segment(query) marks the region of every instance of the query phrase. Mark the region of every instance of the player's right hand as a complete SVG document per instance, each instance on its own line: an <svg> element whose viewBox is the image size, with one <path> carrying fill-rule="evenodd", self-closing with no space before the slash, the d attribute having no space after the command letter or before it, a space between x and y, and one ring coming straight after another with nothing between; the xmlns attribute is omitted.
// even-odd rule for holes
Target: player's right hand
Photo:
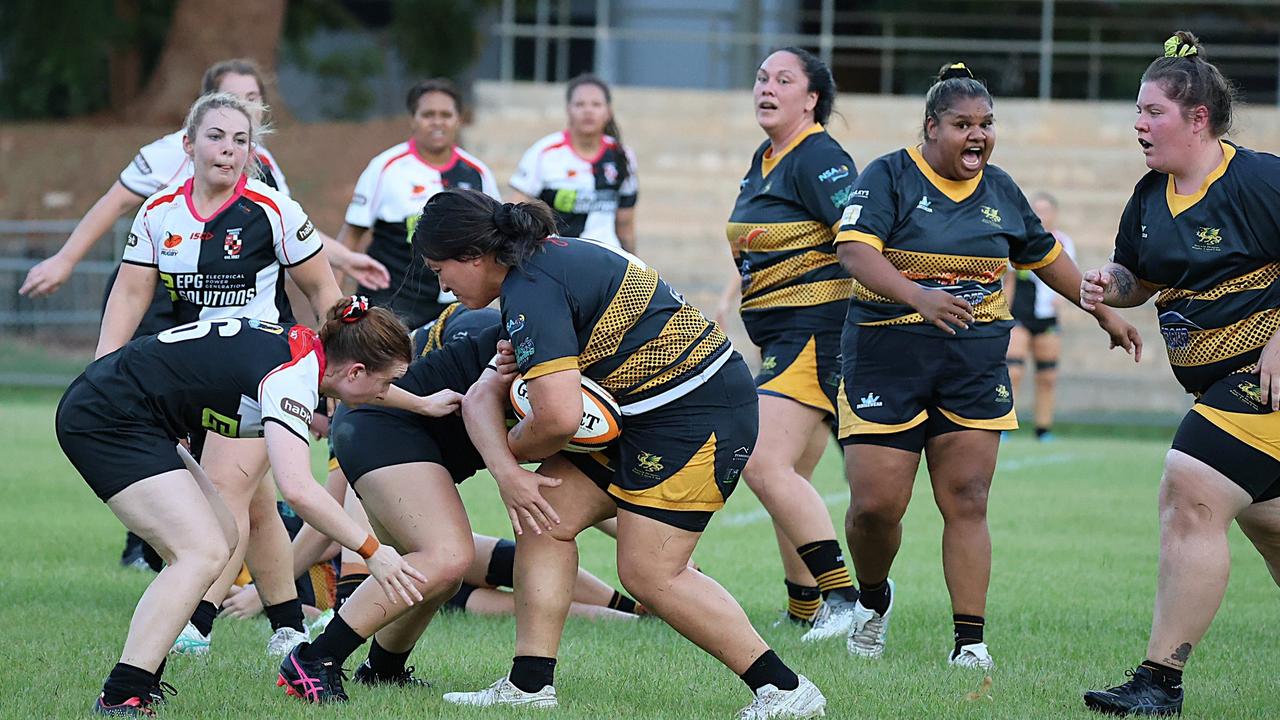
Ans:
<svg viewBox="0 0 1280 720"><path fill-rule="evenodd" d="M74 268L74 263L63 260L57 254L42 261L30 269L19 290L19 294L34 298L46 296L56 292L69 278Z"/></svg>
<svg viewBox="0 0 1280 720"><path fill-rule="evenodd" d="M1093 269L1085 272L1082 277L1080 293L1080 304L1083 309L1089 311L1095 310L1098 304L1103 304L1106 290L1113 281L1112 274L1103 269Z"/></svg>
<svg viewBox="0 0 1280 720"><path fill-rule="evenodd" d="M944 290L925 288L920 288L911 305L925 320L951 335L955 334L955 328L967 329L974 320L973 308L968 302Z"/></svg>
<svg viewBox="0 0 1280 720"><path fill-rule="evenodd" d="M382 543L366 562L370 573L380 585L387 596L394 603L398 603L402 598L407 605L412 605L423 600L423 596L415 583L426 583L428 578L404 560L395 549L388 545Z"/></svg>
<svg viewBox="0 0 1280 720"><path fill-rule="evenodd" d="M522 535L526 527L536 534L541 534L544 529L549 531L561 521L554 509L541 493L541 487L554 487L561 484L561 480L531 472L517 466L513 471L495 476L501 498L508 511L514 532L518 535Z"/></svg>

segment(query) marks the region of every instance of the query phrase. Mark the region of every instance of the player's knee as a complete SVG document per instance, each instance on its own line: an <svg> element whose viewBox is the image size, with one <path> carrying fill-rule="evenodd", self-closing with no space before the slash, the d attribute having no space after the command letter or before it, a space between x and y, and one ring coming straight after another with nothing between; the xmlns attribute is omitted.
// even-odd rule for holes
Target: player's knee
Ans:
<svg viewBox="0 0 1280 720"><path fill-rule="evenodd" d="M1194 461L1180 453L1170 452L1167 457L1159 495L1159 509L1162 532L1176 536L1196 534L1227 527L1233 518L1224 508L1216 507L1218 503L1206 486L1205 479Z"/></svg>
<svg viewBox="0 0 1280 720"><path fill-rule="evenodd" d="M218 578L226 567L232 556L233 547L224 542L218 542L218 538L210 538L208 542L199 542L183 548L175 549L172 564L177 567L188 567L210 585Z"/></svg>
<svg viewBox="0 0 1280 720"><path fill-rule="evenodd" d="M851 502L845 518L846 531L851 532L882 529L894 526L900 522L906 506L898 498L887 495L876 495L868 493L859 493Z"/></svg>
<svg viewBox="0 0 1280 720"><path fill-rule="evenodd" d="M630 560L619 563L618 570L620 580L625 590L643 604L655 606L660 605L670 586L672 578L654 564Z"/></svg>
<svg viewBox="0 0 1280 720"><path fill-rule="evenodd" d="M989 480L985 478L978 478L958 485L938 494L938 504L944 519L953 520L968 520L985 519L987 513L989 489Z"/></svg>

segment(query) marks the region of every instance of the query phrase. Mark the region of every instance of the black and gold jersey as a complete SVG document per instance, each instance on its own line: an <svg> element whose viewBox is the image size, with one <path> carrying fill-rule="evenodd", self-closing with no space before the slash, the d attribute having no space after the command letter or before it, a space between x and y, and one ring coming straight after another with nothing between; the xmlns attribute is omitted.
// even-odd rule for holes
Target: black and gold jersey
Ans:
<svg viewBox="0 0 1280 720"><path fill-rule="evenodd" d="M1001 286L1001 278L1010 262L1017 269L1034 270L1051 264L1063 250L1061 244L1044 228L1011 176L992 164L969 181L951 181L940 176L929 166L917 148L908 148L877 158L860 173L852 192L853 202L845 209L835 242L864 242L882 251L888 261L905 277L926 288L943 289L965 300L974 308L975 320L968 330L957 330L962 337L993 337L1007 332L1013 322ZM891 326L922 334L947 335L944 331L927 322L909 306L878 295L855 281L846 322L863 326Z"/></svg>
<svg viewBox="0 0 1280 720"><path fill-rule="evenodd" d="M857 171L851 156L817 123L775 156L767 140L755 151L750 168L740 184L740 191L725 231L743 284L741 309L745 327L759 345L774 330L775 320L790 325L807 318L823 326L844 314L844 303L850 296L852 281L836 259L833 241L841 214L852 198ZM796 314L794 308L821 307L824 312Z"/></svg>
<svg viewBox="0 0 1280 720"><path fill-rule="evenodd" d="M451 342L476 335L486 328L500 325L500 312L491 308L468 309L460 303L454 302L446 307L437 317L411 333L415 358L421 358Z"/></svg>
<svg viewBox="0 0 1280 720"><path fill-rule="evenodd" d="M1113 261L1132 271L1142 283L1160 290L1156 298L1160 326L1174 374L1188 392L1199 394L1219 379L1254 364L1280 324L1280 158L1223 142L1224 159L1193 195L1177 195L1172 177L1153 170L1142 178L1125 208L1117 235Z"/></svg>
<svg viewBox="0 0 1280 720"><path fill-rule="evenodd" d="M524 263L508 272L501 289L501 310L506 332L514 346L518 370L527 380L574 367L607 389L617 401L624 415L640 414L676 400L700 386L730 358L732 348L723 331L659 277L657 272L630 254L595 241L572 238L548 237Z"/></svg>

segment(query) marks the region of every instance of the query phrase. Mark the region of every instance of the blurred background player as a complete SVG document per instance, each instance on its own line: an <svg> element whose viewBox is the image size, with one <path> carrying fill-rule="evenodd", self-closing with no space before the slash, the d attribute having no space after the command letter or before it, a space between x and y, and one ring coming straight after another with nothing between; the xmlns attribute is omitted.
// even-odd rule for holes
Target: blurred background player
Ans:
<svg viewBox="0 0 1280 720"><path fill-rule="evenodd" d="M809 480L830 441L839 379L840 330L853 283L836 258L833 240L844 207L849 203L857 171L853 160L825 130L837 92L830 69L811 53L792 46L771 53L758 67L753 93L756 120L768 138L756 149L727 226L727 238L740 275L729 282L716 315L721 324L740 295L740 314L751 341L760 348L763 363L756 378L761 424L755 448L743 477L772 517L784 566L790 619L812 627L803 639L812 640L845 635L853 621L856 596L826 504Z"/></svg>
<svg viewBox="0 0 1280 720"><path fill-rule="evenodd" d="M238 317L292 325L293 314L282 284L286 272L297 284L318 316L341 297L315 229L298 203L246 174L258 171L251 161L262 109L226 92L202 96L191 108L182 142L194 172L152 196L140 211L131 230L119 272L108 299L95 358L101 358L124 346L135 334L159 287L164 287L176 322ZM267 611L274 632L267 651L276 655L306 636L291 569L288 536L276 512L274 493L264 481L268 459L264 440L223 437L212 430L238 422L233 418L209 415L193 439L195 455L235 517L240 535L232 561L210 589L175 645L175 653L208 653L213 620L246 555L251 524L259 527L250 564L269 603Z"/></svg>
<svg viewBox="0 0 1280 720"><path fill-rule="evenodd" d="M921 145L876 158L857 178L854 203L846 208L836 240L840 259L856 281L842 337L843 383L839 398L840 432L851 499L845 529L860 591L859 616L846 642L851 655L874 658L883 655L896 592L889 573L902 539L902 523L922 455L926 456L934 498L943 518L942 563L953 611L954 643L947 657L952 666L991 669L995 665L983 636L991 563L987 505L1002 432L1017 428L1005 358L1011 321L1000 280L1009 265L1035 271L1057 293L1073 297L1081 274L1055 238L1043 229L1017 185L1004 171L988 164L996 139L992 96L961 62L944 66L926 95ZM1129 348L1138 342L1137 331L1113 312L1092 311L1113 344Z"/></svg>
<svg viewBox="0 0 1280 720"><path fill-rule="evenodd" d="M405 100L410 117L410 139L376 155L359 177L338 238L343 245L365 250L390 270L390 284L384 288L366 287L362 280L357 292L368 296L376 304L394 309L410 328L417 328L435 318L453 298L440 290L438 279L426 269L412 265L412 230L424 203L434 194L446 188L474 188L500 200L497 181L487 165L458 146L464 111L460 92L450 80L438 78L422 81L410 89Z"/></svg>
<svg viewBox="0 0 1280 720"><path fill-rule="evenodd" d="M636 252L635 208L638 194L635 156L622 143L621 133L611 105L611 94L607 83L593 75L581 75L569 81L566 92L568 128L540 139L525 152L509 184L516 192L515 200L540 199L556 212L559 235L592 239L632 252Z"/></svg>
<svg viewBox="0 0 1280 720"><path fill-rule="evenodd" d="M1231 562L1228 534L1233 519L1262 555L1274 580L1280 585L1280 282L1280 158L1221 140L1233 127L1234 86L1204 55L1198 38L1183 30L1166 40L1163 56L1151 62L1141 78L1134 126L1149 172L1138 182L1121 218L1111 263L1086 273L1080 296L1088 306L1137 307L1153 298L1175 379L1197 400L1179 426L1165 460L1159 495L1160 538L1157 589L1146 656L1124 684L1084 693L1084 703L1092 710L1115 715L1179 715L1184 701L1182 671L1211 624L1225 594ZM1261 627L1259 638L1275 636Z"/></svg>
<svg viewBox="0 0 1280 720"><path fill-rule="evenodd" d="M1007 295L1011 296L1011 312L1016 325L1011 329L1007 362L1015 403L1021 397L1019 393L1028 356L1034 359L1035 379L1034 412L1035 434L1038 441L1053 440L1052 432L1058 364L1062 342L1058 327L1057 308L1060 298L1033 271L1015 270L1005 274L1004 287ZM1058 228L1058 204L1053 195L1039 191L1031 196L1031 205L1043 226L1061 245L1069 257L1075 260L1075 247L1070 237Z"/></svg>

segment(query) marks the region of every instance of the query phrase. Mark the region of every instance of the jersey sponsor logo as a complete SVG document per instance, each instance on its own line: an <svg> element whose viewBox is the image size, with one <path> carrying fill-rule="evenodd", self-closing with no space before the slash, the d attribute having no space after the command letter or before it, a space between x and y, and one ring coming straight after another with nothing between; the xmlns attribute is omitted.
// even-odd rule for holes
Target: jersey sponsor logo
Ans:
<svg viewBox="0 0 1280 720"><path fill-rule="evenodd" d="M296 237L299 242L302 242L306 240L313 234L315 229L313 224L308 218L296 233Z"/></svg>
<svg viewBox="0 0 1280 720"><path fill-rule="evenodd" d="M853 198L853 186L850 185L830 195L830 200L837 209L843 208L851 202Z"/></svg>
<svg viewBox="0 0 1280 720"><path fill-rule="evenodd" d="M138 153L132 161L132 165L138 169L143 175L148 175L154 172L141 153Z"/></svg>
<svg viewBox="0 0 1280 720"><path fill-rule="evenodd" d="M772 185L772 179L763 186L759 192L759 194L767 194L771 191Z"/></svg>
<svg viewBox="0 0 1280 720"><path fill-rule="evenodd" d="M1221 252L1221 247L1222 239L1219 228L1201 227L1196 232L1197 240L1193 246L1193 249L1210 252Z"/></svg>
<svg viewBox="0 0 1280 720"><path fill-rule="evenodd" d="M613 185L617 183L619 175L619 172L616 163L610 161L601 163L601 170L607 184Z"/></svg>
<svg viewBox="0 0 1280 720"><path fill-rule="evenodd" d="M657 474L663 470L664 466L661 462L662 456L642 451L637 454L637 461L636 474L653 479L657 479Z"/></svg>
<svg viewBox="0 0 1280 720"><path fill-rule="evenodd" d="M166 238L163 243L164 248L169 249L175 248L180 245L183 239L180 235L173 233L168 233Z"/></svg>
<svg viewBox="0 0 1280 720"><path fill-rule="evenodd" d="M1168 348L1173 349L1184 349L1190 346L1190 331L1196 331L1204 329L1180 313L1173 311L1167 311L1158 315L1161 333Z"/></svg>
<svg viewBox="0 0 1280 720"><path fill-rule="evenodd" d="M228 230L224 239L224 260L237 260L241 258L242 242L240 236L243 228L234 228Z"/></svg>
<svg viewBox="0 0 1280 720"><path fill-rule="evenodd" d="M553 200L553 208L557 211L563 213L574 213L576 208L578 192L572 189L558 189Z"/></svg>
<svg viewBox="0 0 1280 720"><path fill-rule="evenodd" d="M848 165L844 164L827 169L819 174L817 178L819 182L836 182L849 176L850 172Z"/></svg>
<svg viewBox="0 0 1280 720"><path fill-rule="evenodd" d="M1009 404L1012 400L1012 395L1010 389L1005 384L998 384L995 388L995 402Z"/></svg>
<svg viewBox="0 0 1280 720"><path fill-rule="evenodd" d="M290 398L285 397L280 400L280 409L287 414L291 415L300 419L305 423L310 425L312 418L312 411L304 405Z"/></svg>
<svg viewBox="0 0 1280 720"><path fill-rule="evenodd" d="M509 335L524 329L525 327L525 314L520 314L516 317L508 320L506 324L506 329Z"/></svg>
<svg viewBox="0 0 1280 720"><path fill-rule="evenodd" d="M929 213L933 212L930 201L926 193L922 197L916 207L917 210L922 210Z"/></svg>
<svg viewBox="0 0 1280 720"><path fill-rule="evenodd" d="M193 232L190 236L190 240L198 242L212 239L213 234L209 232Z"/></svg>
<svg viewBox="0 0 1280 720"><path fill-rule="evenodd" d="M251 279L244 274L238 273L217 274L207 273L161 273L161 280L169 291L171 299L176 301L180 299L203 307L230 307L246 305L256 297L256 288L251 285Z"/></svg>
<svg viewBox="0 0 1280 720"><path fill-rule="evenodd" d="M139 244L140 240L138 236L131 232L128 236L126 243L126 247L135 247Z"/></svg>
<svg viewBox="0 0 1280 720"><path fill-rule="evenodd" d="M879 396L872 392L869 392L865 397L861 398L855 409L863 409L874 408L883 406L880 396Z"/></svg>
<svg viewBox="0 0 1280 720"><path fill-rule="evenodd" d="M202 428L209 430L219 435L230 437L239 437L240 422L238 418L224 415L210 408L205 408L202 413L201 422Z"/></svg>
<svg viewBox="0 0 1280 720"><path fill-rule="evenodd" d="M1001 227L1001 217L998 209L983 205L980 209L983 216L982 222L995 227Z"/></svg>
<svg viewBox="0 0 1280 720"><path fill-rule="evenodd" d="M427 187L423 185L414 184L412 185L411 196L417 196L426 193Z"/></svg>
<svg viewBox="0 0 1280 720"><path fill-rule="evenodd" d="M843 226L850 225L854 225L858 222L863 206L860 204L854 204L845 208L842 215L840 223Z"/></svg>
<svg viewBox="0 0 1280 720"><path fill-rule="evenodd" d="M535 344L532 338L527 338L515 348L515 356L518 365L522 365L534 355L535 351Z"/></svg>

